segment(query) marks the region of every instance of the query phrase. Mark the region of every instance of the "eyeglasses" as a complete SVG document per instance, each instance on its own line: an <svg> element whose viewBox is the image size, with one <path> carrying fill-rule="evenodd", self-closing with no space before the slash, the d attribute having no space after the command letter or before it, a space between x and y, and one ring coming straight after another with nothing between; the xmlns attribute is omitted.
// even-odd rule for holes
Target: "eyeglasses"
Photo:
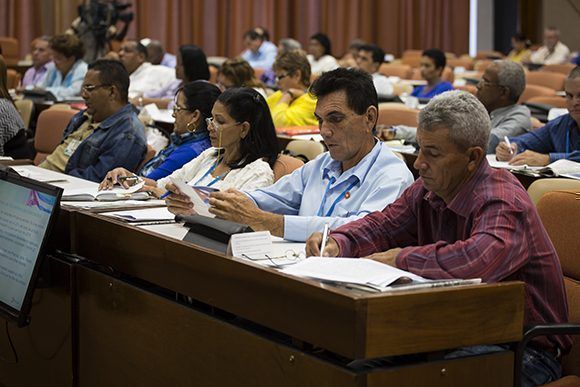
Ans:
<svg viewBox="0 0 580 387"><path fill-rule="evenodd" d="M278 267L278 268L296 263L307 258L304 252L297 252L293 250L288 250L281 256L275 256L273 257L266 254L262 257L251 257L245 254L242 254L242 257L248 260L269 266Z"/></svg>
<svg viewBox="0 0 580 387"><path fill-rule="evenodd" d="M107 84L93 85L88 84L90 85L83 85L81 89L82 91L87 93L91 93L95 90L102 87L107 87L112 85Z"/></svg>
<svg viewBox="0 0 580 387"><path fill-rule="evenodd" d="M275 77L275 81L278 82L285 78L286 77L290 75L290 74L287 73L279 76L277 76Z"/></svg>
<svg viewBox="0 0 580 387"><path fill-rule="evenodd" d="M224 127L229 125L233 125L232 126L241 124L240 122L236 122L231 124L220 124L216 122L213 118L207 118L205 119L207 127L212 127L217 130L221 130Z"/></svg>
<svg viewBox="0 0 580 387"><path fill-rule="evenodd" d="M175 114L179 112L185 110L189 110L185 107L182 107L176 104L173 107L173 113L175 113Z"/></svg>

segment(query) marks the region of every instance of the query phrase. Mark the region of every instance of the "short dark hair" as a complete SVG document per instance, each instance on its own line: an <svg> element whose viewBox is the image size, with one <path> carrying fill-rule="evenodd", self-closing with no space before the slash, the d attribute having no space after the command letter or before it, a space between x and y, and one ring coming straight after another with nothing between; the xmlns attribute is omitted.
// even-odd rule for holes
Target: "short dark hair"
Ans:
<svg viewBox="0 0 580 387"><path fill-rule="evenodd" d="M567 78L567 80L572 80L576 78L580 77L580 66L577 66L572 69Z"/></svg>
<svg viewBox="0 0 580 387"><path fill-rule="evenodd" d="M436 68L441 68L441 69L445 68L446 64L446 57L444 53L440 50L438 49L427 49L422 52L422 56L424 56L428 57L433 60L434 63Z"/></svg>
<svg viewBox="0 0 580 387"><path fill-rule="evenodd" d="M135 41L136 45L136 51L139 53L143 54L146 60L147 60L148 56L147 47L138 41Z"/></svg>
<svg viewBox="0 0 580 387"><path fill-rule="evenodd" d="M264 36L255 30L253 29L246 32L243 37L245 38L249 38L251 40L255 40L259 39L263 41L265 40Z"/></svg>
<svg viewBox="0 0 580 387"><path fill-rule="evenodd" d="M77 60L82 58L84 55L84 49L82 41L75 35L63 34L52 37L49 42L49 45L52 50L57 52L63 55L68 58L73 57Z"/></svg>
<svg viewBox="0 0 580 387"><path fill-rule="evenodd" d="M357 114L363 115L371 105L378 109L378 97L371 75L361 70L357 69L338 68L332 71L326 72L316 79L310 89L310 93L319 99L332 93L340 91L346 91L348 107Z"/></svg>
<svg viewBox="0 0 580 387"><path fill-rule="evenodd" d="M225 91L219 96L218 101L224 105L230 115L238 122L248 122L250 125L250 130L247 136L241 140L240 147L242 158L232 168L240 168L260 158L265 158L268 163L273 166L278 156L279 150L279 145L270 111L265 99L256 90L249 88L232 88Z"/></svg>
<svg viewBox="0 0 580 387"><path fill-rule="evenodd" d="M384 61L385 54L383 50L378 45L374 44L363 44L359 46L359 51L364 51L371 52L372 56L372 59L374 63L382 64Z"/></svg>
<svg viewBox="0 0 580 387"><path fill-rule="evenodd" d="M99 59L88 66L88 70L98 71L100 82L105 85L113 85L117 87L122 103L128 103L128 91L130 82L128 73L122 63L116 60Z"/></svg>
<svg viewBox="0 0 580 387"><path fill-rule="evenodd" d="M209 80L210 74L206 56L202 49L195 45L183 45L179 47L179 52L181 56L186 80L184 81L191 82L197 80Z"/></svg>
<svg viewBox="0 0 580 387"><path fill-rule="evenodd" d="M324 54L322 55L332 55L331 44L330 38L326 35L322 33L317 33L309 37L311 40L315 40L319 42L324 48Z"/></svg>
<svg viewBox="0 0 580 387"><path fill-rule="evenodd" d="M185 103L188 111L192 112L199 110L201 114L202 118L196 132L199 133L207 131L207 128L205 119L211 117L211 112L214 105L221 93L221 92L217 86L204 80L197 80L185 84L178 89L177 93L182 92L185 98Z"/></svg>

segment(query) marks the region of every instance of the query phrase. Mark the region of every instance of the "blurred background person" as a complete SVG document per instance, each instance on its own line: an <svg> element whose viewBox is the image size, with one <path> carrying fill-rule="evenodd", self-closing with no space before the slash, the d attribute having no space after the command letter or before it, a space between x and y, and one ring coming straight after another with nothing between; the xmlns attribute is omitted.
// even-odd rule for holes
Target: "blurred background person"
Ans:
<svg viewBox="0 0 580 387"><path fill-rule="evenodd" d="M173 55L165 51L160 41L157 40L143 39L142 38L141 43L146 46L148 55L148 61L154 65L160 65L172 68L176 68L176 55Z"/></svg>
<svg viewBox="0 0 580 387"><path fill-rule="evenodd" d="M535 64L541 64L545 65L550 64L560 64L567 63L570 58L570 49L560 41L560 31L554 27L549 27L545 29L543 39L544 45L530 55L530 61Z"/></svg>
<svg viewBox="0 0 580 387"><path fill-rule="evenodd" d="M512 50L508 53L507 59L519 63L529 62L531 53L530 46L530 42L523 33L516 33L511 39Z"/></svg>
<svg viewBox="0 0 580 387"><path fill-rule="evenodd" d="M25 73L21 83L21 86L25 88L29 86L33 87L42 83L44 80L48 71L49 64L52 60L49 47L50 37L48 36L42 36L33 40L31 46L32 66Z"/></svg>
<svg viewBox="0 0 580 387"><path fill-rule="evenodd" d="M332 55L331 42L327 35L320 33L316 33L310 37L307 57L311 67L311 73L316 76L317 76L324 72L333 70L339 67L338 63Z"/></svg>
<svg viewBox="0 0 580 387"><path fill-rule="evenodd" d="M427 81L427 85L422 85L415 87L412 93L412 96L420 98L431 98L446 91L453 90L452 84L441 79L444 70L446 66L446 59L445 55L441 50L435 49L430 49L423 51L420 64L421 77Z"/></svg>
<svg viewBox="0 0 580 387"><path fill-rule="evenodd" d="M266 70L271 68L276 58L277 52L277 47L273 43L269 41L269 36L268 31L260 27L257 27L244 33L244 44L246 48L240 56L244 59L254 68Z"/></svg>
<svg viewBox="0 0 580 387"><path fill-rule="evenodd" d="M253 69L248 62L241 58L227 59L222 65L218 75L218 86L222 91L231 88L248 87L252 88L261 94L265 99L267 96L266 90L263 83L255 77L255 74Z"/></svg>

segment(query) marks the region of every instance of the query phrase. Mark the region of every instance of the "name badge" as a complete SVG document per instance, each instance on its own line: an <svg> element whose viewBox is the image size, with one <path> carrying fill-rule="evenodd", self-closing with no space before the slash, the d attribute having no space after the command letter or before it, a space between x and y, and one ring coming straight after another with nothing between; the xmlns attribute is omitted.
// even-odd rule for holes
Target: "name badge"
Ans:
<svg viewBox="0 0 580 387"><path fill-rule="evenodd" d="M78 147L80 144L82 142L76 139L72 139L64 151L64 154L69 157L71 157Z"/></svg>

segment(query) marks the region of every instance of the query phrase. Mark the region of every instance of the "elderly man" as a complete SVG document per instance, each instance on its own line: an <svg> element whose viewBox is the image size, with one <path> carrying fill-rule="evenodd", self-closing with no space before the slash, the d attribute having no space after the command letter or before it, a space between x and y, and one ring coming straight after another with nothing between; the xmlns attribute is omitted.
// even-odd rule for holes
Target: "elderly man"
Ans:
<svg viewBox="0 0 580 387"><path fill-rule="evenodd" d="M160 41L154 40L143 39L141 42L146 46L147 52L147 57L150 63L154 65L159 65L175 69L176 65L176 56L166 52L162 45ZM148 41L148 44L147 44L143 41Z"/></svg>
<svg viewBox="0 0 580 387"><path fill-rule="evenodd" d="M530 112L528 108L517 103L525 88L525 74L521 65L507 60L497 60L487 68L477 86L477 98L483 103L491 118L491 133L486 153L494 153L497 146L506 136L516 136L528 132L531 128ZM398 139L404 139L410 141L415 141L416 127L398 126L391 130L383 132L382 136L385 140Z"/></svg>
<svg viewBox="0 0 580 387"><path fill-rule="evenodd" d="M124 67L118 61L106 60L98 60L89 66L81 90L81 94L87 106L86 110L80 112L73 116L65 131L61 144L39 166L96 182L102 181L109 170L118 167L123 167L129 170L135 170L141 161L146 151L146 141L143 124L139 121L132 105L128 104L129 77Z"/></svg>
<svg viewBox="0 0 580 387"><path fill-rule="evenodd" d="M374 44L362 44L359 49L356 58L357 67L362 70L372 75L374 85L379 97L392 95L394 90L393 85L386 76L378 72L379 69L384 60L385 53L381 48Z"/></svg>
<svg viewBox="0 0 580 387"><path fill-rule="evenodd" d="M421 147L415 166L422 176L393 203L382 210L336 229L331 233L324 251L326 256L368 257L430 279L467 278L481 278L486 282L518 280L526 282L525 301L525 323L530 324L567 322L568 313L561 269L555 250L526 191L509 171L492 169L486 161L485 154L490 128L490 119L484 106L473 96L467 92L452 91L435 98L419 113L418 141ZM560 366L557 357L571 348L571 339L567 336L552 336L535 339L529 348L524 371L528 376L535 373L541 384L558 378ZM316 232L307 242L307 255L319 255L321 234ZM486 347L463 348L461 354L473 354L504 349Z"/></svg>
<svg viewBox="0 0 580 387"><path fill-rule="evenodd" d="M565 82L566 104L569 113L555 119L539 129L511 139L510 146L501 141L496 149L497 160L507 161L511 164L518 165L544 166L559 159L568 159L580 163L580 67L576 66L570 73Z"/></svg>
<svg viewBox="0 0 580 387"><path fill-rule="evenodd" d="M554 27L548 27L544 32L544 46L540 47L539 49L531 54L530 61L535 64L541 64L545 65L552 64L561 64L569 62L570 52L569 48L560 41L560 31Z"/></svg>
<svg viewBox="0 0 580 387"><path fill-rule="evenodd" d="M142 97L144 93L155 91L166 88L171 82L175 81L175 71L171 68L159 65L153 65L147 61L147 49L140 43L136 41L126 41L121 47L119 54L119 58L121 62L125 67L130 76L129 98L138 98Z"/></svg>
<svg viewBox="0 0 580 387"><path fill-rule="evenodd" d="M253 191L246 194L233 190L211 194L209 210L219 217L250 225L255 230L268 230L273 234L290 240L303 241L314 231L322 230L325 224L336 227L383 207L397 198L413 181L413 177L403 161L398 158L381 142L376 140L373 135L378 116L378 99L370 76L359 70L338 69L325 73L313 84L311 91L318 99L315 112L323 139L329 150L271 186Z"/></svg>
<svg viewBox="0 0 580 387"><path fill-rule="evenodd" d="M32 47L32 60L33 66L26 71L22 80L21 87L33 87L42 84L46 76L49 65L52 59L50 49L49 47L50 37L46 36L42 36L33 40L31 45Z"/></svg>

